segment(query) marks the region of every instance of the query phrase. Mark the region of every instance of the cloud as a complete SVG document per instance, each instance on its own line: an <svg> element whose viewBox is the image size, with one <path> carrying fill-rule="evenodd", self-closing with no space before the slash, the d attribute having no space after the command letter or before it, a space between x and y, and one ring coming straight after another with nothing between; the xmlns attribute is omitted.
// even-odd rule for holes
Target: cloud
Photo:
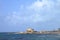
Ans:
<svg viewBox="0 0 60 40"><path fill-rule="evenodd" d="M60 1L59 0L56 0L56 3L55 0L42 0L42 1L39 1L40 0L35 1L29 5L27 5L26 6L24 4L20 6L20 11L19 12L16 12L16 13L14 12L12 15L8 15L8 16L6 16L5 21L11 24L25 24L26 23L28 24L28 23L46 22L46 21L49 21L56 17L57 14L58 15L60 13ZM15 14L14 13L15 13Z"/></svg>

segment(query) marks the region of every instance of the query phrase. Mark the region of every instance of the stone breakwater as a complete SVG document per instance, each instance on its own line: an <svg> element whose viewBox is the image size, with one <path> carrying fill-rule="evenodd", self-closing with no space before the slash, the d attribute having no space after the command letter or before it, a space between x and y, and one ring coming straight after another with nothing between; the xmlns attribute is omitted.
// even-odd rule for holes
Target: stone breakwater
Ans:
<svg viewBox="0 0 60 40"><path fill-rule="evenodd" d="M27 28L25 32L14 32L14 34L60 34L60 27L58 30L46 31L35 31L35 30L31 28ZM13 32L12 31L12 33L13 33Z"/></svg>
<svg viewBox="0 0 60 40"><path fill-rule="evenodd" d="M34 29L30 28L29 28L24 32L17 32L20 34L60 34L60 29L56 30L48 31L35 31Z"/></svg>

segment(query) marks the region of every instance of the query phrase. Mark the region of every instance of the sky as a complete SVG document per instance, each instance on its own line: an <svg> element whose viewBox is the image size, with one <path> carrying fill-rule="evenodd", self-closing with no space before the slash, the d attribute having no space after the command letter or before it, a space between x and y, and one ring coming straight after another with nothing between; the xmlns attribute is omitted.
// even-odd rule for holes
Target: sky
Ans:
<svg viewBox="0 0 60 40"><path fill-rule="evenodd" d="M25 30L29 27L33 28L33 29L38 31L45 30L56 30L54 29L60 28L60 0L0 0L0 32L14 32L27 31Z"/></svg>

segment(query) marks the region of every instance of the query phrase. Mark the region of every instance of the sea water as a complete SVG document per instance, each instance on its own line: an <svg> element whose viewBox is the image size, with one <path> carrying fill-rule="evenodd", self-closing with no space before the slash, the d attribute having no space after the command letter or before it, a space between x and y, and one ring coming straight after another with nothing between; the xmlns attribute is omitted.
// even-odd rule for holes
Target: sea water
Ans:
<svg viewBox="0 0 60 40"><path fill-rule="evenodd" d="M48 34L12 34L4 33L0 33L0 40L60 40L60 35L56 35Z"/></svg>

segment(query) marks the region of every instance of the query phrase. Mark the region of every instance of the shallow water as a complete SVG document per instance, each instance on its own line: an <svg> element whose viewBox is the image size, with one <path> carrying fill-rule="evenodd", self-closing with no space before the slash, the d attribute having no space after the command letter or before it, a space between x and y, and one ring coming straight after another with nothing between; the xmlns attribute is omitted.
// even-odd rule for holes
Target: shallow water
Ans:
<svg viewBox="0 0 60 40"><path fill-rule="evenodd" d="M39 34L10 34L4 33L0 33L0 40L60 40L60 35L52 35L48 34L47 36L47 34L43 35Z"/></svg>

